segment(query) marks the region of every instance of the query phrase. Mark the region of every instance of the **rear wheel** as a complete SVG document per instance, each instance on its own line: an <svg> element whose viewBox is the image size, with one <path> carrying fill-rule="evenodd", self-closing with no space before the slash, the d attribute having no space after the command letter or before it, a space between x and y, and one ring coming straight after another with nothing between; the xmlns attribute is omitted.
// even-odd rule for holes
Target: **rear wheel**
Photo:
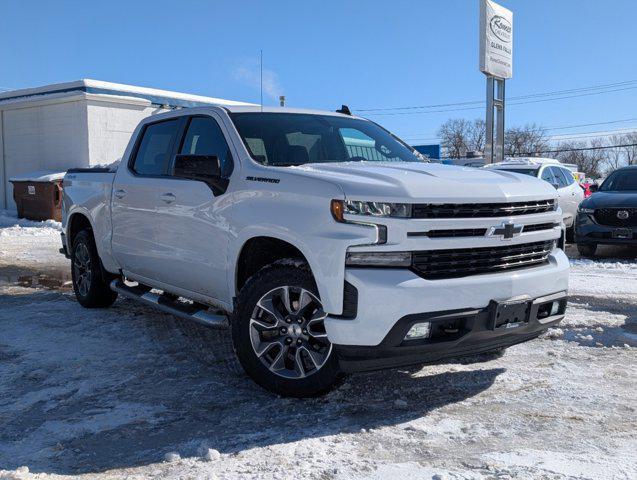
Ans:
<svg viewBox="0 0 637 480"><path fill-rule="evenodd" d="M277 394L295 397L309 397L323 394L335 386L341 376L337 360L325 330L324 321L326 317L312 275L307 267L276 263L264 268L251 278L241 290L232 324L233 344L241 365L256 383Z"/></svg>
<svg viewBox="0 0 637 480"><path fill-rule="evenodd" d="M103 308L112 305L115 301L117 297L117 293L111 290L109 286L108 278L104 278L100 261L93 237L92 231L88 229L84 229L77 234L74 239L71 253L72 267L72 279L74 291L78 301L84 308Z"/></svg>
<svg viewBox="0 0 637 480"><path fill-rule="evenodd" d="M577 244L577 247L578 251L582 256L587 257L594 257L597 249L597 244Z"/></svg>

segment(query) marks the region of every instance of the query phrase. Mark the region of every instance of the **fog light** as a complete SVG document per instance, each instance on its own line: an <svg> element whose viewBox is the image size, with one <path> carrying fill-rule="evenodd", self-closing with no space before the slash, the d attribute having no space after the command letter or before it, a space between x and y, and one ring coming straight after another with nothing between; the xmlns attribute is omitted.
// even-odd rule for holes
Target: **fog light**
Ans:
<svg viewBox="0 0 637 480"><path fill-rule="evenodd" d="M409 340L429 338L431 331L431 322L424 322L422 323L417 323L413 325L405 336L405 340Z"/></svg>
<svg viewBox="0 0 637 480"><path fill-rule="evenodd" d="M560 307L560 302L558 301L554 301L552 304L550 314L550 316L553 316L558 314Z"/></svg>

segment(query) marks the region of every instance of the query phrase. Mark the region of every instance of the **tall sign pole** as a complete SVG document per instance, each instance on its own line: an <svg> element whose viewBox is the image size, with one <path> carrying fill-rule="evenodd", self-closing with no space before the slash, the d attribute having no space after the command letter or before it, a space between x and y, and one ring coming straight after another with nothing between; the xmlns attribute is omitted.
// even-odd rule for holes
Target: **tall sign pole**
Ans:
<svg viewBox="0 0 637 480"><path fill-rule="evenodd" d="M485 155L486 163L501 162L504 158L504 124L505 102L505 80L512 77L513 33L513 15L511 11L490 0L480 0L480 71L486 75L487 96L486 119L486 136Z"/></svg>

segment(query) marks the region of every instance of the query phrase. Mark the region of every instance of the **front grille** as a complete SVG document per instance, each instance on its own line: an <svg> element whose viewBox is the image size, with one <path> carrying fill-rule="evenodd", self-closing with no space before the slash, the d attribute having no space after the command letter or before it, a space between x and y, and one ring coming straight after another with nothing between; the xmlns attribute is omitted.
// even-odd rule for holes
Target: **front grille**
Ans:
<svg viewBox="0 0 637 480"><path fill-rule="evenodd" d="M459 229L437 230L431 230L422 234L431 238L444 238L467 237L483 236L487 233L485 228L477 229ZM414 236L410 231L407 236Z"/></svg>
<svg viewBox="0 0 637 480"><path fill-rule="evenodd" d="M408 232L406 236L410 237L448 238L469 237L478 237L485 236L487 232L487 228L476 228L474 229L450 229L432 230L424 232ZM560 225L555 223L544 223L540 224L535 224L525 225L522 232L532 232L545 230L549 230Z"/></svg>
<svg viewBox="0 0 637 480"><path fill-rule="evenodd" d="M524 232L529 232L547 230L553 229L555 227L559 226L559 224L553 223L541 223L543 224L539 224L525 225L523 231Z"/></svg>
<svg viewBox="0 0 637 480"><path fill-rule="evenodd" d="M524 202L505 203L463 204L414 204L412 207L412 218L466 218L499 217L543 213L555 210L555 202L552 200L544 200Z"/></svg>
<svg viewBox="0 0 637 480"><path fill-rule="evenodd" d="M622 227L637 227L637 208L605 208L603 209L596 209L594 213L595 220L602 225ZM626 212L629 216L626 218L621 218L617 215L624 216L626 215L619 212Z"/></svg>
<svg viewBox="0 0 637 480"><path fill-rule="evenodd" d="M412 269L423 278L432 280L437 279L455 278L530 267L546 264L550 253L554 247L554 241L544 241L525 244L496 247L422 251L413 253L412 260Z"/></svg>

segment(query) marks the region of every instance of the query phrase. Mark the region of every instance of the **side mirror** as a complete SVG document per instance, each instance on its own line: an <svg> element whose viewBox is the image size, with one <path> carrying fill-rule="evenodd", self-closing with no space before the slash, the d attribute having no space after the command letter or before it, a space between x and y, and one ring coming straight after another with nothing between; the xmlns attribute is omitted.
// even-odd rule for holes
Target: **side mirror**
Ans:
<svg viewBox="0 0 637 480"><path fill-rule="evenodd" d="M589 186L589 191L592 193L594 193L598 191L599 189L599 185L595 183L594 183Z"/></svg>
<svg viewBox="0 0 637 480"><path fill-rule="evenodd" d="M180 178L203 182L207 184L217 196L226 190L228 183L227 179L221 178L221 168L219 160L217 156L205 155L180 154L175 156L173 171L173 176Z"/></svg>

